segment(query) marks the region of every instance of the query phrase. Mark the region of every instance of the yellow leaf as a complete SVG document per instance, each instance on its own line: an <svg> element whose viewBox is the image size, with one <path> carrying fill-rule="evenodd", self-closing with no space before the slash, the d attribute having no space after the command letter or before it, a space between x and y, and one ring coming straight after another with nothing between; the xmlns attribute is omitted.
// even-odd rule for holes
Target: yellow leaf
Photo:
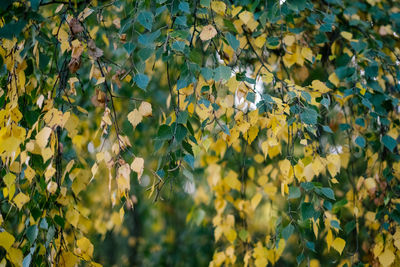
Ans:
<svg viewBox="0 0 400 267"><path fill-rule="evenodd" d="M313 54L311 49L307 47L303 47L301 50L301 54L303 57L304 58L311 62L313 61Z"/></svg>
<svg viewBox="0 0 400 267"><path fill-rule="evenodd" d="M14 265L15 266L22 266L23 258L23 254L21 250L16 248L11 247L8 252L8 254L7 254L9 259Z"/></svg>
<svg viewBox="0 0 400 267"><path fill-rule="evenodd" d="M335 238L335 239L332 244L332 247L341 254L342 254L342 252L345 246L346 242L341 238Z"/></svg>
<svg viewBox="0 0 400 267"><path fill-rule="evenodd" d="M139 114L140 112L143 117L153 116L152 115L152 108L151 104L145 101L143 101L140 106L139 109Z"/></svg>
<svg viewBox="0 0 400 267"><path fill-rule="evenodd" d="M261 145L261 148L264 155L265 160L268 154L268 147L269 149L268 141L264 141Z"/></svg>
<svg viewBox="0 0 400 267"><path fill-rule="evenodd" d="M258 127L256 126L252 126L247 133L248 137L247 135L247 140L248 144L251 144L257 136L259 131Z"/></svg>
<svg viewBox="0 0 400 267"><path fill-rule="evenodd" d="M92 243L85 237L83 237L77 241L77 244L78 248L76 252L78 252L75 254L82 256L87 262L92 257L94 248Z"/></svg>
<svg viewBox="0 0 400 267"><path fill-rule="evenodd" d="M32 180L35 176L36 175L35 170L34 170L29 166L28 165L24 172L25 179L26 178L29 182L30 184L32 181Z"/></svg>
<svg viewBox="0 0 400 267"><path fill-rule="evenodd" d="M224 232L226 233L224 233L229 242L232 243L236 240L237 236L237 235L236 231L232 228L230 228L226 231Z"/></svg>
<svg viewBox="0 0 400 267"><path fill-rule="evenodd" d="M283 42L284 42L286 46L292 46L296 39L295 40L295 36L291 35L286 35L283 40Z"/></svg>
<svg viewBox="0 0 400 267"><path fill-rule="evenodd" d="M332 177L334 177L340 170L341 164L341 160L339 155L335 154L331 154L327 156L328 166L328 170Z"/></svg>
<svg viewBox="0 0 400 267"><path fill-rule="evenodd" d="M313 82L312 80L312 84L311 87L315 90L322 93L326 93L330 91L332 89L330 89L325 85L326 84L318 80L314 80Z"/></svg>
<svg viewBox="0 0 400 267"><path fill-rule="evenodd" d="M385 250L379 257L379 261L384 267L389 266L393 263L395 259L395 255L394 254L391 250L387 249L385 249Z"/></svg>
<svg viewBox="0 0 400 267"><path fill-rule="evenodd" d="M353 36L352 33L344 31L340 33L343 38L345 38L345 39L350 41L351 40Z"/></svg>
<svg viewBox="0 0 400 267"><path fill-rule="evenodd" d="M1 232L0 233L0 246L3 247L7 252L13 244L15 240L14 236L9 233L5 231Z"/></svg>
<svg viewBox="0 0 400 267"><path fill-rule="evenodd" d="M130 166L133 171L136 172L138 177L140 183L140 179L143 173L144 167L144 159L139 157L136 157Z"/></svg>
<svg viewBox="0 0 400 267"><path fill-rule="evenodd" d="M290 161L287 159L285 159L279 162L279 167L282 174L285 178L288 178L290 173L291 165Z"/></svg>
<svg viewBox="0 0 400 267"><path fill-rule="evenodd" d="M364 180L364 184L366 188L370 193L374 193L375 191L377 186L376 181L372 178L368 178Z"/></svg>
<svg viewBox="0 0 400 267"><path fill-rule="evenodd" d="M128 114L128 119L130 123L131 123L133 127L136 127L142 120L142 114L136 109L133 110L133 111Z"/></svg>
<svg viewBox="0 0 400 267"><path fill-rule="evenodd" d="M338 86L340 83L340 81L338 77L334 71L328 78L329 81L337 87L338 87Z"/></svg>
<svg viewBox="0 0 400 267"><path fill-rule="evenodd" d="M76 228L78 224L79 220L79 212L77 211L73 208L72 208L68 210L66 214L66 220L72 225Z"/></svg>
<svg viewBox="0 0 400 267"><path fill-rule="evenodd" d="M97 85L101 84L105 82L105 77L101 77L97 80L96 85Z"/></svg>
<svg viewBox="0 0 400 267"><path fill-rule="evenodd" d="M262 194L261 193L257 193L252 197L251 202L251 206L254 211L260 202L262 198Z"/></svg>
<svg viewBox="0 0 400 267"><path fill-rule="evenodd" d="M50 165L47 169L45 173L45 176L46 182L49 181L50 178L54 176L53 175L56 173L56 169Z"/></svg>
<svg viewBox="0 0 400 267"><path fill-rule="evenodd" d="M211 24L204 27L203 28L200 34L200 38L202 41L206 41L211 39L216 36L217 32L215 28Z"/></svg>
<svg viewBox="0 0 400 267"><path fill-rule="evenodd" d="M233 189L237 189L235 190L239 191L241 190L241 183L237 178L237 174L235 172L231 171L230 170L227 176L228 177L225 177L224 181L226 185Z"/></svg>
<svg viewBox="0 0 400 267"><path fill-rule="evenodd" d="M242 22L246 25L252 20L253 20L253 13L252 13L248 11L243 11L243 12L239 14L239 17Z"/></svg>
<svg viewBox="0 0 400 267"><path fill-rule="evenodd" d="M39 146L39 147L43 148L47 145L49 137L52 131L51 128L47 127L44 127L36 136L36 142Z"/></svg>
<svg viewBox="0 0 400 267"><path fill-rule="evenodd" d="M329 229L327 234L326 239L328 250L329 251L333 241L333 237L331 229Z"/></svg>
<svg viewBox="0 0 400 267"><path fill-rule="evenodd" d="M211 5L211 9L218 14L223 15L225 15L226 5L224 2L220 1L212 1Z"/></svg>
<svg viewBox="0 0 400 267"><path fill-rule="evenodd" d="M14 184L16 176L12 173L7 173L3 178L3 180L6 185L8 189Z"/></svg>
<svg viewBox="0 0 400 267"><path fill-rule="evenodd" d="M78 257L76 256L71 252L67 251L63 251L60 258L59 265L61 267L75 267L78 262Z"/></svg>
<svg viewBox="0 0 400 267"><path fill-rule="evenodd" d="M25 204L30 200L29 196L25 195L24 193L20 192L13 200L13 201L17 206L20 210L22 208L24 204Z"/></svg>
<svg viewBox="0 0 400 267"><path fill-rule="evenodd" d="M256 47L261 48L263 47L266 41L266 40L265 36L261 35L262 36L259 36L255 39L254 44Z"/></svg>
<svg viewBox="0 0 400 267"><path fill-rule="evenodd" d="M53 181L50 181L47 186L47 190L50 194L54 194L56 191L58 187L57 183Z"/></svg>
<svg viewBox="0 0 400 267"><path fill-rule="evenodd" d="M234 17L242 10L242 7L240 6L236 7L235 7L231 10L231 14L233 18Z"/></svg>

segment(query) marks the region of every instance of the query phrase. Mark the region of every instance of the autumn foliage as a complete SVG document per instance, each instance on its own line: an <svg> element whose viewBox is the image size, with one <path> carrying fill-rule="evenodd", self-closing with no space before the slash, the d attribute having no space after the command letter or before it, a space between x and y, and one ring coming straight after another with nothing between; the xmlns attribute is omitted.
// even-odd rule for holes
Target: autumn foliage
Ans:
<svg viewBox="0 0 400 267"><path fill-rule="evenodd" d="M211 0L175 1L19 0L1 0L0 8L0 266L7 266L284 266L400 266L400 159L398 142L400 133L400 2L389 0L313 0L217 1Z"/></svg>

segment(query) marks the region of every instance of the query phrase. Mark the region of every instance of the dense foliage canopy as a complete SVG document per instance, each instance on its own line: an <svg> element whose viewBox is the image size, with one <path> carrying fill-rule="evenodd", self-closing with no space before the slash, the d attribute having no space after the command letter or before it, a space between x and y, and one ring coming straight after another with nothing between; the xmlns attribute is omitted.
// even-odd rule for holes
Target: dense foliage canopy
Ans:
<svg viewBox="0 0 400 267"><path fill-rule="evenodd" d="M0 0L0 266L222 266L302 265L307 266L400 266L400 159L398 142L400 133L399 106L400 84L400 2L395 0L254 0L192 0L136 0Z"/></svg>

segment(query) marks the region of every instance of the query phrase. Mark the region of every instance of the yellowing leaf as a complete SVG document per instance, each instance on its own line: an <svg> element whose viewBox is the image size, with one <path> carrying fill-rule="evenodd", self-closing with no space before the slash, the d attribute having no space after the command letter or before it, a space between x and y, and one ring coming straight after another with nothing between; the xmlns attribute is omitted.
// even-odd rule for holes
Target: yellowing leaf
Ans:
<svg viewBox="0 0 400 267"><path fill-rule="evenodd" d="M34 178L36 174L34 169L33 169L29 166L28 165L24 172L25 179L26 178L29 182L30 183L31 183L33 178Z"/></svg>
<svg viewBox="0 0 400 267"><path fill-rule="evenodd" d="M335 72L333 72L328 78L329 81L337 87L338 87L338 86L340 83L340 81Z"/></svg>
<svg viewBox="0 0 400 267"><path fill-rule="evenodd" d="M47 186L47 190L50 194L54 194L56 191L58 187L57 183L53 181L50 181Z"/></svg>
<svg viewBox="0 0 400 267"><path fill-rule="evenodd" d="M128 114L128 119L130 123L131 123L133 127L135 127L141 122L143 117L141 113L136 109L133 110L133 111Z"/></svg>
<svg viewBox="0 0 400 267"><path fill-rule="evenodd" d="M233 189L237 189L235 190L239 191L241 190L241 183L237 178L237 174L235 172L231 171L230 170L227 176L228 177L225 177L224 181L226 185Z"/></svg>
<svg viewBox="0 0 400 267"><path fill-rule="evenodd" d="M283 42L284 42L286 46L292 46L296 39L295 40L295 36L291 35L286 35L283 40Z"/></svg>
<svg viewBox="0 0 400 267"><path fill-rule="evenodd" d="M372 178L368 178L364 180L364 184L366 188L370 193L374 193L375 191L377 186L376 181Z"/></svg>
<svg viewBox="0 0 400 267"><path fill-rule="evenodd" d="M48 127L44 127L36 136L36 142L40 148L45 148L48 142L48 140L52 131L52 129Z"/></svg>
<svg viewBox="0 0 400 267"><path fill-rule="evenodd" d="M335 154L330 154L327 156L328 166L328 170L332 177L334 177L340 170L341 164L341 160L339 155Z"/></svg>
<svg viewBox="0 0 400 267"><path fill-rule="evenodd" d="M261 145L261 148L264 155L265 160L268 154L268 147L269 149L268 141L264 141Z"/></svg>
<svg viewBox="0 0 400 267"><path fill-rule="evenodd" d="M258 127L256 126L252 126L247 133L247 140L248 144L251 144L257 136L259 131Z"/></svg>
<svg viewBox="0 0 400 267"><path fill-rule="evenodd" d="M14 184L16 177L13 173L7 173L3 178L3 180L6 185L8 189Z"/></svg>
<svg viewBox="0 0 400 267"><path fill-rule="evenodd" d="M14 265L15 266L22 266L23 258L23 254L21 250L16 248L11 247L9 250L7 255L9 259Z"/></svg>
<svg viewBox="0 0 400 267"><path fill-rule="evenodd" d="M331 229L329 229L327 234L326 239L328 250L329 251L333 241L333 237Z"/></svg>
<svg viewBox="0 0 400 267"><path fill-rule="evenodd" d="M217 32L215 28L211 24L204 27L203 28L200 34L200 38L202 41L206 41L211 39L216 36Z"/></svg>
<svg viewBox="0 0 400 267"><path fill-rule="evenodd" d="M78 257L73 254L72 252L68 251L63 251L60 258L59 265L61 267L72 267L76 266L76 265L78 261Z"/></svg>
<svg viewBox="0 0 400 267"><path fill-rule="evenodd" d="M342 254L342 252L345 246L346 242L341 238L335 238L335 239L332 244L332 247L341 254Z"/></svg>
<svg viewBox="0 0 400 267"><path fill-rule="evenodd" d="M242 22L246 25L252 20L253 20L253 13L252 13L248 11L243 11L243 12L239 14L239 17Z"/></svg>
<svg viewBox="0 0 400 267"><path fill-rule="evenodd" d="M152 108L151 104L145 101L143 101L139 107L139 113L144 117L152 116Z"/></svg>
<svg viewBox="0 0 400 267"><path fill-rule="evenodd" d="M311 87L315 90L322 93L326 93L330 91L332 89L330 89L325 85L326 84L318 80L314 80L313 82L312 80L312 84Z"/></svg>
<svg viewBox="0 0 400 267"><path fill-rule="evenodd" d="M282 174L285 178L288 178L289 176L290 171L291 167L291 164L289 160L287 159L285 159L279 162L279 167Z"/></svg>
<svg viewBox="0 0 400 267"><path fill-rule="evenodd" d="M45 173L45 178L46 182L49 181L50 178L54 176L53 175L56 173L56 169L50 165L47 169Z"/></svg>
<svg viewBox="0 0 400 267"><path fill-rule="evenodd" d="M301 54L303 57L304 58L311 62L313 61L313 54L311 49L307 47L302 47L301 52Z"/></svg>
<svg viewBox="0 0 400 267"><path fill-rule="evenodd" d="M144 159L139 157L136 157L130 166L133 171L136 172L139 180L139 182L142 175L144 168Z"/></svg>
<svg viewBox="0 0 400 267"><path fill-rule="evenodd" d="M379 257L379 261L384 267L389 266L393 263L395 259L395 255L394 254L391 250L387 249L385 249L385 250Z"/></svg>
<svg viewBox="0 0 400 267"><path fill-rule="evenodd" d="M101 77L97 80L96 85L97 85L101 84L105 82L105 77Z"/></svg>
<svg viewBox="0 0 400 267"><path fill-rule="evenodd" d="M353 36L352 33L344 31L340 33L343 38L345 38L345 39L350 41L351 40Z"/></svg>
<svg viewBox="0 0 400 267"><path fill-rule="evenodd" d="M254 211L260 202L262 198L262 194L261 193L257 193L252 197L251 202L251 206Z"/></svg>
<svg viewBox="0 0 400 267"><path fill-rule="evenodd" d="M225 15L226 5L224 2L220 1L212 1L211 4L211 9L218 14L223 15Z"/></svg>
<svg viewBox="0 0 400 267"><path fill-rule="evenodd" d="M93 244L85 237L83 237L77 241L77 244L78 248L76 252L77 252L76 254L81 256L82 257L87 261L92 257L94 249Z"/></svg>
<svg viewBox="0 0 400 267"><path fill-rule="evenodd" d="M20 192L13 200L13 201L17 206L20 210L21 209L23 205L27 203L30 199L29 196L25 195L24 193Z"/></svg>
<svg viewBox="0 0 400 267"><path fill-rule="evenodd" d="M15 240L14 236L9 233L5 231L1 232L0 233L0 246L3 247L7 252L13 244Z"/></svg>
<svg viewBox="0 0 400 267"><path fill-rule="evenodd" d="M79 212L77 211L73 208L72 208L68 210L66 214L66 219L69 223L75 227L77 227L79 220Z"/></svg>

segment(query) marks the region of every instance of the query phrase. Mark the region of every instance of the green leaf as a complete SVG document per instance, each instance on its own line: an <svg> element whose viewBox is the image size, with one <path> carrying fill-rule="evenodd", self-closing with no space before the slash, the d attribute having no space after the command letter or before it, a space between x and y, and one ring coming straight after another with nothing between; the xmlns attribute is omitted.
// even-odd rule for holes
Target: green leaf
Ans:
<svg viewBox="0 0 400 267"><path fill-rule="evenodd" d="M306 244L307 248L314 252L316 252L315 249L315 243L314 242L308 241Z"/></svg>
<svg viewBox="0 0 400 267"><path fill-rule="evenodd" d="M351 233L355 228L356 227L356 223L355 220L351 220L353 221L348 222L345 226L344 228L346 233L347 234Z"/></svg>
<svg viewBox="0 0 400 267"><path fill-rule="evenodd" d="M300 189L299 187L291 186L289 188L289 194L288 199L296 199L300 197L301 195Z"/></svg>
<svg viewBox="0 0 400 267"><path fill-rule="evenodd" d="M190 12L189 4L186 2L180 2L178 7L180 11L181 11L185 13L189 14Z"/></svg>
<svg viewBox="0 0 400 267"><path fill-rule="evenodd" d="M239 233L239 238L243 241L245 242L246 241L248 236L248 232L244 229L241 229Z"/></svg>
<svg viewBox="0 0 400 267"><path fill-rule="evenodd" d="M303 220L307 220L313 217L315 213L315 211L312 203L302 203L301 206L301 213Z"/></svg>
<svg viewBox="0 0 400 267"><path fill-rule="evenodd" d="M282 237L287 241L291 235L292 235L294 230L294 226L292 224L288 224L282 231Z"/></svg>
<svg viewBox="0 0 400 267"><path fill-rule="evenodd" d="M159 37L161 33L160 30L158 30L156 31L151 33L143 34L138 37L138 42L144 46L146 47L150 47L154 46L154 41Z"/></svg>
<svg viewBox="0 0 400 267"><path fill-rule="evenodd" d="M392 136L386 135L382 137L382 141L385 147L388 148L392 153L397 144L396 140L391 137Z"/></svg>
<svg viewBox="0 0 400 267"><path fill-rule="evenodd" d="M209 7L210 5L210 0L200 0L200 5L205 7Z"/></svg>
<svg viewBox="0 0 400 267"><path fill-rule="evenodd" d="M317 120L319 115L318 114L314 109L310 108L306 108L301 114L300 112L300 118L302 122L306 124L313 125L317 124Z"/></svg>
<svg viewBox="0 0 400 267"><path fill-rule="evenodd" d="M330 225L335 228L341 230L341 228L339 222L336 220L331 220Z"/></svg>
<svg viewBox="0 0 400 267"><path fill-rule="evenodd" d="M138 22L144 27L150 31L152 30L152 28L154 17L152 13L148 11L143 11L141 12L140 12L137 18Z"/></svg>
<svg viewBox="0 0 400 267"><path fill-rule="evenodd" d="M32 245L35 241L38 235L39 230L38 229L37 225L34 225L30 226L27 230L26 234L27 238Z"/></svg>
<svg viewBox="0 0 400 267"><path fill-rule="evenodd" d="M177 124L176 128L175 139L179 144L186 136L188 131L186 127L181 124Z"/></svg>
<svg viewBox="0 0 400 267"><path fill-rule="evenodd" d="M144 90L146 90L147 86L149 82L149 79L147 75L140 73L139 73L135 75L134 79L133 79L138 87Z"/></svg>
<svg viewBox="0 0 400 267"><path fill-rule="evenodd" d="M329 133L333 133L333 132L329 126L324 126L326 125L322 126L322 127L324 131Z"/></svg>
<svg viewBox="0 0 400 267"><path fill-rule="evenodd" d="M327 187L323 187L325 188L321 188L321 193L326 197L330 199L335 200L335 198L334 193L332 189Z"/></svg>
<svg viewBox="0 0 400 267"><path fill-rule="evenodd" d="M215 69L214 78L215 81L225 80L226 81L230 79L231 75L231 68L226 66L220 66Z"/></svg>
<svg viewBox="0 0 400 267"><path fill-rule="evenodd" d="M12 20L14 21L7 23L1 28L0 29L0 38L12 39L14 36L17 37L18 37L27 23L25 20L21 19L17 21Z"/></svg>
<svg viewBox="0 0 400 267"><path fill-rule="evenodd" d="M41 0L30 0L31 6L33 11L37 11L39 7L40 3Z"/></svg>
<svg viewBox="0 0 400 267"><path fill-rule="evenodd" d="M206 80L211 80L213 78L214 74L213 70L209 68L204 67L202 68L201 69L201 74L204 78Z"/></svg>
<svg viewBox="0 0 400 267"><path fill-rule="evenodd" d="M188 117L188 112L186 111L183 111L179 112L177 120L177 123L186 124Z"/></svg>
<svg viewBox="0 0 400 267"><path fill-rule="evenodd" d="M172 44L171 48L177 51L184 52L184 50L186 46L184 42L182 41L176 41Z"/></svg>
<svg viewBox="0 0 400 267"><path fill-rule="evenodd" d="M366 142L364 138L365 137L359 136L355 139L355 143L362 148L364 148L366 144Z"/></svg>
<svg viewBox="0 0 400 267"><path fill-rule="evenodd" d="M158 131L157 135L157 139L162 140L168 140L172 138L172 132L170 126L163 124L165 125L161 125Z"/></svg>
<svg viewBox="0 0 400 267"><path fill-rule="evenodd" d="M184 156L184 161L188 163L191 168L194 169L194 157L192 155L188 154Z"/></svg>
<svg viewBox="0 0 400 267"><path fill-rule="evenodd" d="M135 44L130 42L131 43L127 43L123 45L123 46L128 53L129 54L131 54L134 50L136 47L136 45Z"/></svg>
<svg viewBox="0 0 400 267"><path fill-rule="evenodd" d="M239 47L240 43L233 34L232 34L228 32L226 35L225 35L229 45L235 50L237 50Z"/></svg>

